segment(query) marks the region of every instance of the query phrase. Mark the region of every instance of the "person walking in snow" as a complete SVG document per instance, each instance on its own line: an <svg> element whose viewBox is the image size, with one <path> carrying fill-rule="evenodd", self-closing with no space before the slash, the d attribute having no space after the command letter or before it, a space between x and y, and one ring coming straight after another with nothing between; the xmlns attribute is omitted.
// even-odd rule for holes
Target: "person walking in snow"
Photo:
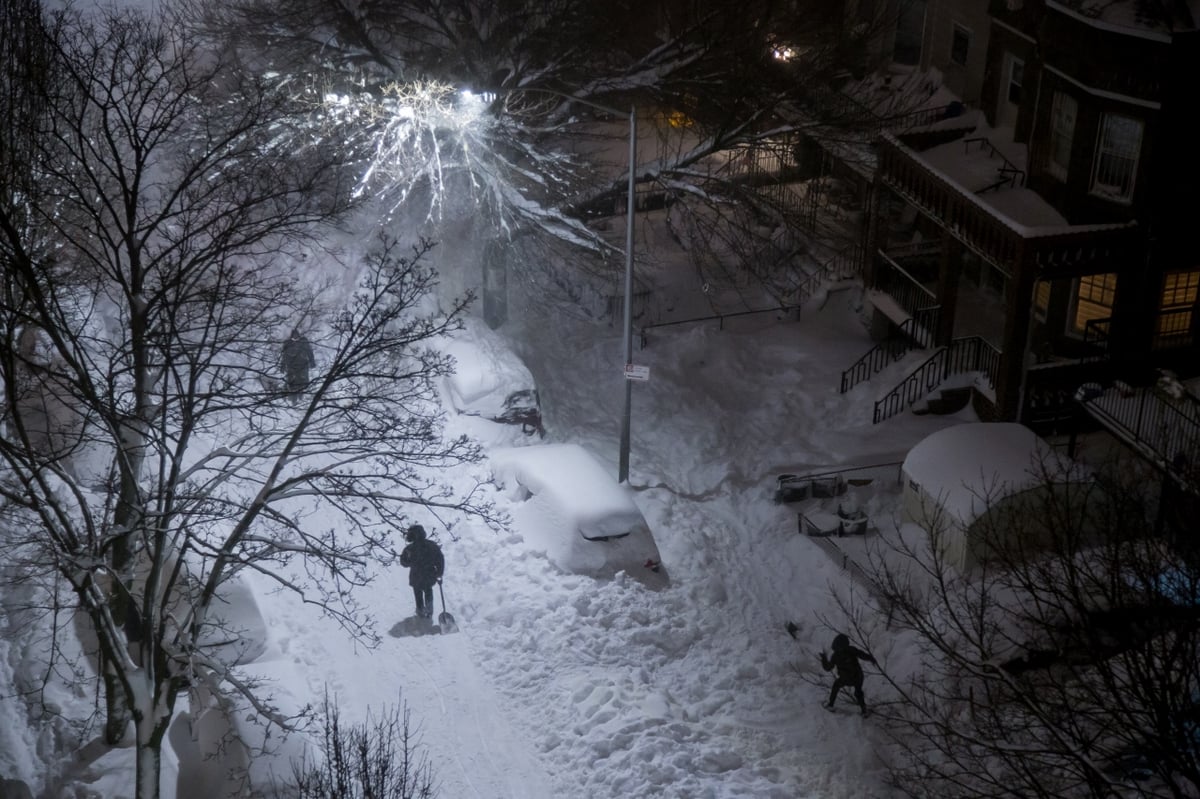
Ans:
<svg viewBox="0 0 1200 799"><path fill-rule="evenodd" d="M282 349L280 363L285 375L285 385L287 393L292 398L293 402L297 401L300 394L309 382L309 370L316 365L314 354L310 343L297 328L292 330L290 336L284 343Z"/></svg>
<svg viewBox="0 0 1200 799"><path fill-rule="evenodd" d="M863 714L867 714L862 687L864 676L859 661L876 662L871 655L851 645L847 635L838 633L832 643L832 655L828 657L823 650L820 655L822 667L826 671L836 670L837 676L830 693L826 708L832 709L839 693L843 688L850 687L854 689L855 698Z"/></svg>
<svg viewBox="0 0 1200 799"><path fill-rule="evenodd" d="M411 525L405 535L407 543L400 556L400 565L409 568L409 583L413 590L415 600L417 617L425 619L433 618L433 585L441 580L444 572L444 556L439 546L427 538L426 532L420 524Z"/></svg>

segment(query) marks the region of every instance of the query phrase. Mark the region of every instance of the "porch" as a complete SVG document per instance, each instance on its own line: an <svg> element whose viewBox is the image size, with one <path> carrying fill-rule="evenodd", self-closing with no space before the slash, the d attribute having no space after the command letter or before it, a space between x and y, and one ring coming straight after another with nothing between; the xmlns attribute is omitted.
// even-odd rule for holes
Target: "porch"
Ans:
<svg viewBox="0 0 1200 799"><path fill-rule="evenodd" d="M1052 206L1024 185L1026 167L1023 147L991 140L986 130L966 127L954 130L936 129L881 134L872 235L873 257L866 270L866 285L880 300L874 304L897 327L904 323L930 329L927 345L949 347L952 342L977 338L987 344L990 371L995 383L995 419L1012 420L1023 416L1022 382L1029 356L1036 281L1118 271L1132 261L1140 247L1140 235L1135 225L1070 225Z"/></svg>

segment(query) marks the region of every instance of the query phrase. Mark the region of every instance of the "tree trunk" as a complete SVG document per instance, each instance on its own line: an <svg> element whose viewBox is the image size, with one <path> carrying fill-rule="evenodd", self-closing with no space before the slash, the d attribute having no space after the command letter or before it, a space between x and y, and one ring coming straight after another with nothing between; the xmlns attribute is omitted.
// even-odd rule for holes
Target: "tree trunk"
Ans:
<svg viewBox="0 0 1200 799"><path fill-rule="evenodd" d="M132 425L128 425L122 438L123 445L118 455L117 469L121 477L117 506L114 515L114 527L124 532L114 540L111 552L113 583L109 591L109 604L112 617L126 632L127 637L137 640L142 636L137 621L137 610L133 605L129 589L135 553L130 545L132 529L139 520L137 482L144 459L144 437ZM101 667L104 678L106 712L105 739L111 746L120 743L132 716L112 666L101 651Z"/></svg>
<svg viewBox="0 0 1200 799"><path fill-rule="evenodd" d="M112 662L100 652L100 662L105 693L106 712L105 727L105 742L113 746L118 745L123 739L133 716L123 700L123 689Z"/></svg>
<svg viewBox="0 0 1200 799"><path fill-rule="evenodd" d="M169 719L156 723L140 722L138 726L138 737L136 753L136 772L135 799L159 799L161 775L162 743ZM143 730L149 726L148 734L143 741Z"/></svg>

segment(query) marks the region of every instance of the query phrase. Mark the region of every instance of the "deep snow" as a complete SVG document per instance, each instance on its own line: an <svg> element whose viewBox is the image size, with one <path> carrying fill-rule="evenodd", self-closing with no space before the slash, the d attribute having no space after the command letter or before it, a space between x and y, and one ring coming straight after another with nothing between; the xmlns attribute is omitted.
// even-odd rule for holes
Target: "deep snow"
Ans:
<svg viewBox="0 0 1200 799"><path fill-rule="evenodd" d="M499 535L481 524L458 524L451 535L433 514L418 518L442 543L447 558L446 604L458 623L458 633L417 635L406 569L389 568L357 596L375 612L379 646L354 645L332 619L265 581L251 583L267 634L262 653L242 673L264 676L285 711L333 696L346 723L403 702L411 712L445 799L596 799L600 797L775 797L789 799L888 796L879 753L882 737L869 719L820 709L830 681L817 664L839 618L834 595L862 589L856 571L843 567L842 554L862 552L862 539L820 540L797 535L796 508L772 502L778 474L822 471L842 465L896 464L925 435L971 418L903 415L872 426L871 403L904 375L918 353L844 395L837 393L841 371L870 346L862 316L862 289L848 283L812 299L799 314L766 314L666 328L634 360L650 367L651 380L634 385L630 485L658 545L671 584L657 592L622 574L610 581L561 572L518 523ZM618 426L623 398L621 331L606 322L531 309L502 329L539 382L548 442L576 442L616 473ZM211 799L238 758L195 761L208 743L183 721L170 734L183 763L167 752L163 797ZM130 796L131 749L104 754L81 777L104 797ZM471 433L491 448L540 443L537 437L472 416L451 415L449 433ZM898 494L883 481L854 498L881 531L893 530ZM29 730L7 752L21 766L10 773L37 784L41 745ZM915 658L881 626L877 635L862 644L897 669ZM465 484L491 477L485 461L450 477ZM259 758L252 767L258 775L291 770L284 759ZM516 499L496 485L494 499L502 510L514 511ZM867 671L867 702L880 697L884 686ZM88 690L59 700L85 713ZM292 737L277 750L283 755L303 749L303 737ZM783 629L789 619L801 627L794 641ZM260 624L248 611L246 627Z"/></svg>
<svg viewBox="0 0 1200 799"><path fill-rule="evenodd" d="M849 285L810 302L798 320L768 316L722 331L713 323L680 326L634 357L651 368L651 381L634 385L631 483L671 574L671 586L657 593L628 578L605 581L561 573L515 529L499 536L478 525L459 526L452 541L432 517L424 526L440 535L447 557L446 600L461 629L456 635L408 635L413 603L403 568L384 573L363 597L377 611L382 643L373 650L352 648L335 626L280 593L260 598L279 657L297 665L302 683L287 688L299 696L317 700L328 687L348 719L403 699L418 724L445 797L854 797L886 795L871 721L820 709L826 687L818 684L817 654L833 636L822 620L837 617L832 592L847 589L854 580L819 542L798 535L794 509L772 503L776 475L843 464L896 462L923 436L965 418L903 415L878 426L870 424L871 401L903 374L903 365L843 396L836 391L841 370L870 345L859 313L860 291ZM559 318L555 336L516 337L541 389L549 441L577 441L615 470L617 427L621 407L620 330ZM478 419L457 416L451 425L504 445L537 441ZM885 493L864 503L878 525L891 525L894 499ZM783 630L789 618L802 627L795 642ZM497 489L500 506L512 501Z"/></svg>

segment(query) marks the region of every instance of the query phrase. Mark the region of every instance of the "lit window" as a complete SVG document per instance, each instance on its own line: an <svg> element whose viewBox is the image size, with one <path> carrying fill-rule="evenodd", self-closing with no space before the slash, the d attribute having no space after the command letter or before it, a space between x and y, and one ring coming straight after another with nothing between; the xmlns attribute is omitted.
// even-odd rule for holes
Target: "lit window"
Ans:
<svg viewBox="0 0 1200 799"><path fill-rule="evenodd" d="M1067 177L1077 112L1077 102L1071 95L1056 91L1052 107L1051 132L1047 167L1051 173L1063 180Z"/></svg>
<svg viewBox="0 0 1200 799"><path fill-rule="evenodd" d="M970 31L961 25L955 24L953 28L950 56L951 62L966 67L969 52L971 36Z"/></svg>
<svg viewBox="0 0 1200 799"><path fill-rule="evenodd" d="M1111 318L1117 282L1117 275L1112 273L1080 277L1078 281L1075 308L1072 318L1072 326L1075 331L1082 333L1088 321Z"/></svg>
<svg viewBox="0 0 1200 799"><path fill-rule="evenodd" d="M1163 290L1161 298L1158 331L1159 335L1180 335L1190 332L1195 305L1200 294L1200 271L1171 273L1165 276Z"/></svg>
<svg viewBox="0 0 1200 799"><path fill-rule="evenodd" d="M1040 319L1045 319L1049 307L1051 294L1051 285L1050 281L1044 280L1040 280L1035 283L1034 300L1034 308L1036 316Z"/></svg>
<svg viewBox="0 0 1200 799"><path fill-rule="evenodd" d="M1131 198L1142 138L1142 122L1136 119L1116 114L1106 114L1102 117L1091 192L1110 199L1127 200Z"/></svg>
<svg viewBox="0 0 1200 799"><path fill-rule="evenodd" d="M1165 276L1161 307L1168 308L1182 306L1189 306L1196 302L1198 293L1200 289L1200 271L1171 273Z"/></svg>

